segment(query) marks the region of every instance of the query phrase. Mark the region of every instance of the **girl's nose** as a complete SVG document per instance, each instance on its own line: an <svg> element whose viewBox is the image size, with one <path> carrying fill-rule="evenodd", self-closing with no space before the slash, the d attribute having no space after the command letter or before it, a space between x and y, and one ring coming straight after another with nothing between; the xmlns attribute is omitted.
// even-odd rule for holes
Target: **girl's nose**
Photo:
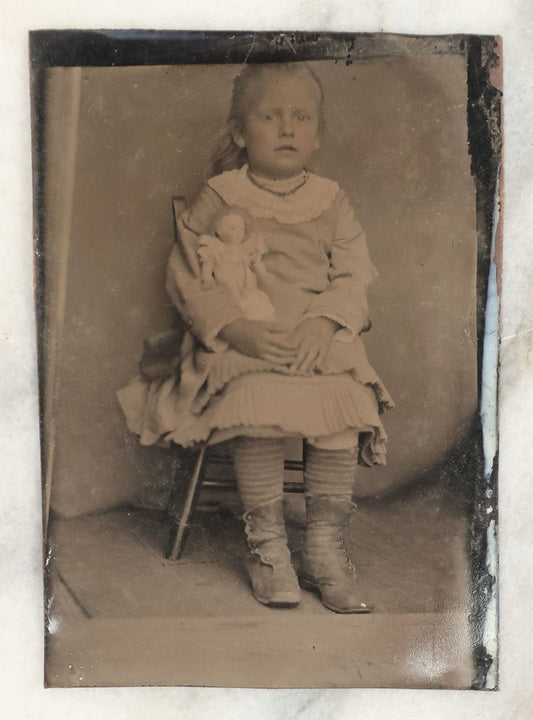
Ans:
<svg viewBox="0 0 533 720"><path fill-rule="evenodd" d="M282 114L280 118L280 134L284 136L290 135L294 135L294 121L291 114Z"/></svg>

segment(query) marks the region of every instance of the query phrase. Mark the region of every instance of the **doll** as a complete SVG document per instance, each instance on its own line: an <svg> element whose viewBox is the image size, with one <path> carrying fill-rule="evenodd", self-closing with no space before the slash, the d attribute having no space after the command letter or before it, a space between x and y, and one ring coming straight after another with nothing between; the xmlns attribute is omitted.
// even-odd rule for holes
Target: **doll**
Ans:
<svg viewBox="0 0 533 720"><path fill-rule="evenodd" d="M202 287L206 290L219 286L226 287L231 293L238 305L244 318L250 320L273 321L275 316L274 308L267 294L258 288L258 278L265 277L266 271L261 257L266 253L266 247L259 237L250 232L251 220L242 209L230 206L216 216L212 224L212 235L202 234L199 239L198 255L201 267L200 271Z"/></svg>

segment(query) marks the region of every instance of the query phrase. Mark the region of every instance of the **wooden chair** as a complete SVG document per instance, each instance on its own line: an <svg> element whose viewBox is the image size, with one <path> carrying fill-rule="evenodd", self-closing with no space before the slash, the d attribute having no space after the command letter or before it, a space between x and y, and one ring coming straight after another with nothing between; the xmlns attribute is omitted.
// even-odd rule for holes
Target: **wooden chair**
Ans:
<svg viewBox="0 0 533 720"><path fill-rule="evenodd" d="M176 560L180 558L184 550L190 526L190 521L196 509L202 488L236 492L236 485L233 479L222 479L214 477L209 472L209 468L231 466L233 461L231 455L217 452L217 445L210 448L204 445L198 450L179 449L177 464L172 483L172 487L167 506L167 513L172 519L173 523L169 537L168 548L166 557L171 560ZM306 447L304 442L302 460L295 460L285 459L284 464L285 470L303 472ZM303 493L305 488L302 480L295 481L285 480L283 486L284 492L295 493Z"/></svg>
<svg viewBox="0 0 533 720"><path fill-rule="evenodd" d="M214 477L209 473L209 468L219 466L227 467L232 465L232 455L222 453L214 446L202 445L199 449L193 450L179 449L170 495L167 505L167 512L173 522L168 544L167 559L176 560L180 558L184 550L190 525L190 521L196 509L202 488L236 492L235 480L227 480ZM184 197L173 197L172 201L176 236L178 229L177 220L186 207L186 203ZM285 470L303 472L306 448L304 443L302 460L285 460ZM304 486L302 481L284 481L284 492L304 493Z"/></svg>

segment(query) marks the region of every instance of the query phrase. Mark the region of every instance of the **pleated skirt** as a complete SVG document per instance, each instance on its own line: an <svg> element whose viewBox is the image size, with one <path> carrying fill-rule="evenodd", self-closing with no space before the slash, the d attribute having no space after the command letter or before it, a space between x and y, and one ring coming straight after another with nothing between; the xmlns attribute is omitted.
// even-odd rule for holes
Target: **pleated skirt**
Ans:
<svg viewBox="0 0 533 720"><path fill-rule="evenodd" d="M369 466L385 464L386 434L380 418L380 409L387 398L380 397L380 386L360 383L349 371L333 374L318 374L307 376L296 376L267 371L263 372L249 372L232 378L205 403L198 404L198 387L188 387L186 379L179 383L174 377L149 382L139 377L117 393L130 430L138 435L143 445L175 443L187 448L200 443L215 444L240 435L277 437L282 436L325 439L341 434L353 433L355 445L359 446L359 463Z"/></svg>

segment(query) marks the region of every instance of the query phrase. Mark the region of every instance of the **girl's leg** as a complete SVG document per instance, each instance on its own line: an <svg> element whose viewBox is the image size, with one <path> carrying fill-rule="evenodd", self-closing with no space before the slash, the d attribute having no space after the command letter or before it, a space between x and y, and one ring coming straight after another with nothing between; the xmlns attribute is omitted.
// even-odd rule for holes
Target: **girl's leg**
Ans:
<svg viewBox="0 0 533 720"><path fill-rule="evenodd" d="M308 443L305 474L307 525L300 582L303 588L319 591L323 605L336 612L345 613L371 612L372 606L361 600L356 582L354 568L347 555L344 543L344 530L353 517L355 506L352 501L358 450L355 446L337 450L318 446Z"/></svg>
<svg viewBox="0 0 533 720"><path fill-rule="evenodd" d="M297 578L291 564L290 552L287 546L287 539L284 520L283 499L284 439L269 438L237 437L234 443L234 466L239 490L244 509L244 521L250 555L247 560L247 567L256 599L263 604L274 606L293 606L299 603L300 593Z"/></svg>
<svg viewBox="0 0 533 720"><path fill-rule="evenodd" d="M282 438L264 438L240 436L235 438L233 455L234 467L240 496L245 512L258 506L282 499L283 489L284 443Z"/></svg>
<svg viewBox="0 0 533 720"><path fill-rule="evenodd" d="M354 447L342 449L326 449L308 443L307 450L305 476L305 491L307 496L335 495L351 501L354 487L358 453L358 448Z"/></svg>

